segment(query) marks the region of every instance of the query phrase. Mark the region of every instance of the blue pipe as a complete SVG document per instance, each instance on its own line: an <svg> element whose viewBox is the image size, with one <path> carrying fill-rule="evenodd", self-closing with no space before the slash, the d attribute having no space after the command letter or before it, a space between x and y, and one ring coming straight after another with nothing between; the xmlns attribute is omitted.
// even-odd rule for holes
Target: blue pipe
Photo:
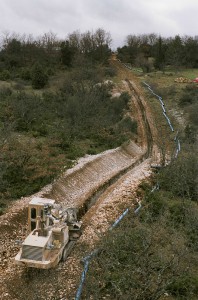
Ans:
<svg viewBox="0 0 198 300"><path fill-rule="evenodd" d="M181 146L179 138L178 141L178 151L181 151Z"/></svg>
<svg viewBox="0 0 198 300"><path fill-rule="evenodd" d="M82 291L84 282L86 278L86 274L88 270L89 264L91 259L99 253L99 249L97 249L95 250L81 260L84 264L84 268L82 272L81 277L80 283L78 289L76 293L75 300L79 300L81 296Z"/></svg>
<svg viewBox="0 0 198 300"><path fill-rule="evenodd" d="M163 112L163 114L167 120L168 123L171 129L171 131L175 132L174 131L174 130L169 118L168 117L166 114L166 113Z"/></svg>
<svg viewBox="0 0 198 300"><path fill-rule="evenodd" d="M97 249L93 251L88 255L81 260L81 262L85 263L85 261L90 260L99 253L99 249Z"/></svg>
<svg viewBox="0 0 198 300"><path fill-rule="evenodd" d="M78 289L76 293L75 300L80 300L81 295L83 287L84 282L86 278L86 274L88 270L90 260L95 256L98 254L99 250L100 249L96 249L84 258L81 260L84 264L84 268L82 272L81 277L80 283ZM124 212L114 223L109 229L110 230L112 230L123 218L129 211L128 207ZM140 203L139 204L138 208L133 212L136 214L137 214L141 208L142 207Z"/></svg>
<svg viewBox="0 0 198 300"><path fill-rule="evenodd" d="M111 230L116 226L117 226L118 223L122 220L124 216L128 213L129 209L127 208L124 212L114 223L109 229L110 230Z"/></svg>
<svg viewBox="0 0 198 300"><path fill-rule="evenodd" d="M134 213L137 214L141 208L142 206L140 202L138 208L135 209Z"/></svg>
<svg viewBox="0 0 198 300"><path fill-rule="evenodd" d="M75 298L75 300L79 300L81 296L83 286L86 276L87 271L88 271L89 264L89 260L88 258L85 262L84 267L84 269L81 276L80 284L77 291Z"/></svg>

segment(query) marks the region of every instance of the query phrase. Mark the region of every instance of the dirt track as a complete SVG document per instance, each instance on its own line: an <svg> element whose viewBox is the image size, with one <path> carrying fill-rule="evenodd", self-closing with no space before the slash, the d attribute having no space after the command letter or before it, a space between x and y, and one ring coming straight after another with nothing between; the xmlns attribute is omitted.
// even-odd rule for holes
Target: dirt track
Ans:
<svg viewBox="0 0 198 300"><path fill-rule="evenodd" d="M138 200L135 192L140 182L151 175L150 166L151 161L158 159L158 150L155 142L157 138L157 134L151 113L136 81L131 72L127 70L117 61L113 59L112 63L118 69L120 81L120 92L125 90L130 93L131 97L130 107L132 116L137 119L138 125L138 140L136 145L133 141L123 147L108 151L96 156L89 156L79 161L79 164L72 169L67 171L61 178L38 193L39 196L46 196L54 199L58 202L63 202L69 207L74 206L80 208L83 222L83 234L71 255L65 263L60 263L56 269L52 270L35 270L22 268L14 265L13 259L19 248L15 245L14 241L25 236L26 232L21 229L25 227L27 220L26 216L27 208L27 204L31 197L22 199L16 202L10 209L7 214L1 217L0 222L0 230L1 234L0 241L2 243L0 273L1 286L0 291L0 299L32 300L41 299L59 300L73 299L79 282L82 269L80 259L86 255L84 248L93 249L95 243L109 227L112 222L121 214L124 208L134 206ZM83 215L88 209L93 198L98 200L83 217Z"/></svg>

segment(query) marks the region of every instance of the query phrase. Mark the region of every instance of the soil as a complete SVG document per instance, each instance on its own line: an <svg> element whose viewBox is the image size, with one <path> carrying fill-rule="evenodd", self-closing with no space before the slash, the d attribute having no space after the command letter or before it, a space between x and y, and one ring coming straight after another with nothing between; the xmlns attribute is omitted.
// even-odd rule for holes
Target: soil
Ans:
<svg viewBox="0 0 198 300"><path fill-rule="evenodd" d="M91 156L87 156L79 160L77 165L73 168L66 171L63 175L50 185L47 186L35 195L18 200L8 209L7 213L0 218L0 230L1 234L0 238L1 248L0 256L1 260L0 267L0 279L1 283L0 292L0 299L7 300L34 300L38 299L61 300L74 299L80 280L80 278L83 267L80 260L90 252L94 248L97 241L102 237L112 224L126 208L133 209L136 204L140 201L136 194L137 187L142 181L149 178L151 174L151 164L157 162L160 156L159 150L156 142L158 138L156 129L151 112L142 92L137 79L119 62L113 57L112 63L118 72L119 83L114 89L114 95L127 90L131 96L129 113L132 118L137 120L138 126L138 137L136 141L131 141L127 144L115 149L106 151L100 154ZM83 233L66 262L61 262L55 269L43 270L22 267L14 265L14 258L19 249L15 242L18 239L23 239L27 234L27 205L33 196L48 197L62 203L68 207L78 207L83 223Z"/></svg>

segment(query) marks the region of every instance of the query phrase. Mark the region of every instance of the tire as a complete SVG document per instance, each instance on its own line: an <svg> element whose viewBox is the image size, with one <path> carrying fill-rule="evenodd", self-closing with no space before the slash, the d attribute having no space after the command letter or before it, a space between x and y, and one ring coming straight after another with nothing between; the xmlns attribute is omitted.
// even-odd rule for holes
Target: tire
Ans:
<svg viewBox="0 0 198 300"><path fill-rule="evenodd" d="M68 254L67 248L66 246L63 250L62 257L61 261L65 262L67 258Z"/></svg>
<svg viewBox="0 0 198 300"><path fill-rule="evenodd" d="M61 261L65 262L67 258L71 252L76 242L74 241L70 241L65 247L63 251Z"/></svg>

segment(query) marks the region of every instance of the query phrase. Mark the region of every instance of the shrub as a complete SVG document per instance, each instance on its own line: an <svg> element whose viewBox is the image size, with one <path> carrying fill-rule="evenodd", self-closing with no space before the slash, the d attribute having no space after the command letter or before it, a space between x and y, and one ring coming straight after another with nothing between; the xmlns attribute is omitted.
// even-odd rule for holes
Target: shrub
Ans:
<svg viewBox="0 0 198 300"><path fill-rule="evenodd" d="M183 250L183 240L179 238L175 239L178 233L173 230L169 232L161 221L151 224L142 224L129 213L120 223L115 230L105 236L99 247L103 250L92 262L86 280L86 284L84 292L84 299L134 299L138 300L147 299L159 299L164 294L164 290L173 279L181 275L178 269L178 263L177 259ZM178 252L174 249L179 242L180 248Z"/></svg>
<svg viewBox="0 0 198 300"><path fill-rule="evenodd" d="M186 197L192 200L197 200L198 194L197 180L198 178L198 166L197 157L191 153L188 155L180 155L178 159L174 161L169 165L162 170L160 174L159 179L160 186L166 190L171 192L175 195L185 198Z"/></svg>
<svg viewBox="0 0 198 300"><path fill-rule="evenodd" d="M197 277L193 277L186 275L184 275L179 278L176 279L169 285L167 290L173 295L178 297L182 297L179 299L187 299L186 297L190 297L188 296L191 295L197 295L198 291L198 279ZM189 299L191 298L187 298Z"/></svg>
<svg viewBox="0 0 198 300"><path fill-rule="evenodd" d="M179 105L182 107L193 104L194 103L198 100L198 98L197 87L194 85L187 85L182 96L181 97L179 101Z"/></svg>
<svg viewBox="0 0 198 300"><path fill-rule="evenodd" d="M190 123L196 126L198 126L198 119L197 115L198 107L198 103L194 104L191 108L190 106L189 113L189 119Z"/></svg>
<svg viewBox="0 0 198 300"><path fill-rule="evenodd" d="M5 98L10 96L12 94L12 90L10 88L6 87L1 87L0 92L1 100Z"/></svg>
<svg viewBox="0 0 198 300"><path fill-rule="evenodd" d="M30 69L26 68L23 68L21 71L20 77L24 80L31 80L31 73Z"/></svg>
<svg viewBox="0 0 198 300"><path fill-rule="evenodd" d="M123 118L119 124L119 128L123 131L129 131L135 133L137 133L137 122L132 120L130 117L126 117L124 118Z"/></svg>
<svg viewBox="0 0 198 300"><path fill-rule="evenodd" d="M117 75L117 72L115 68L111 67L106 67L105 70L105 76L113 77Z"/></svg>
<svg viewBox="0 0 198 300"><path fill-rule="evenodd" d="M10 72L7 70L5 70L1 72L0 75L0 80L5 81L9 80L11 76Z"/></svg>
<svg viewBox="0 0 198 300"><path fill-rule="evenodd" d="M54 69L50 68L47 68L47 74L48 76L52 76L56 74L55 73Z"/></svg>
<svg viewBox="0 0 198 300"><path fill-rule="evenodd" d="M44 87L48 82L48 76L43 69L43 67L39 64L37 63L33 66L31 74L32 82L32 87L35 89L40 89Z"/></svg>

